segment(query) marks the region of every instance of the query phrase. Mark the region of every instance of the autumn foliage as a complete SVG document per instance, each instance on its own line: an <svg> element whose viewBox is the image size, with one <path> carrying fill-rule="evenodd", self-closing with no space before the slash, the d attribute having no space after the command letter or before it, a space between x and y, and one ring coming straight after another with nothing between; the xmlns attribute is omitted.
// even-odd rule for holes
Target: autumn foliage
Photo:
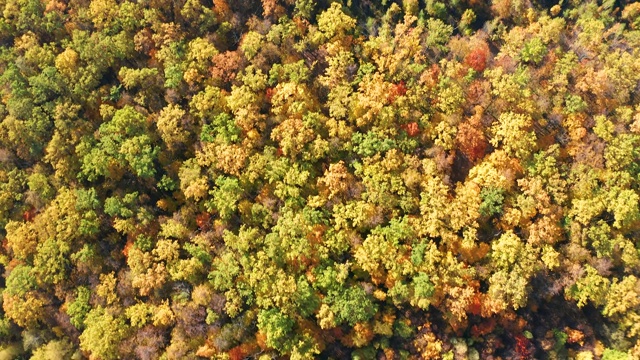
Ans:
<svg viewBox="0 0 640 360"><path fill-rule="evenodd" d="M630 1L446 0L240 0L109 0L71 1L5 0L0 9L0 359L236 359L640 359L640 3Z"/></svg>

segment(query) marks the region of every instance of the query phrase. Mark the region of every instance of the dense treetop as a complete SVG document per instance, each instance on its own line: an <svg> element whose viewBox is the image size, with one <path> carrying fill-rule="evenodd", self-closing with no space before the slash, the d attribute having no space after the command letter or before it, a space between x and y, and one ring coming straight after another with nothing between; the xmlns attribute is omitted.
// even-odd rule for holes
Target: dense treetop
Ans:
<svg viewBox="0 0 640 360"><path fill-rule="evenodd" d="M640 359L640 1L447 0L243 0L59 0L0 0L0 359L424 359Z"/></svg>

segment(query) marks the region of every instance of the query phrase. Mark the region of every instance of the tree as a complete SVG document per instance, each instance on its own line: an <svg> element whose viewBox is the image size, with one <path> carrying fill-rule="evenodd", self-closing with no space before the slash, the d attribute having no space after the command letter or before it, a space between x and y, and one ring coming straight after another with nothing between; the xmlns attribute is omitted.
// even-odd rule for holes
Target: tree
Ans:
<svg viewBox="0 0 640 360"><path fill-rule="evenodd" d="M523 160L527 158L532 152L536 145L536 140L535 133L529 130L532 125L532 120L525 115L513 113L504 113L500 115L497 123L492 126L493 137L490 141L495 148L501 145L504 150L510 155Z"/></svg>
<svg viewBox="0 0 640 360"><path fill-rule="evenodd" d="M185 127L189 120L185 119L186 112L177 106L173 105L169 105L162 110L157 120L157 127L162 139L170 149L174 149L181 144L187 142L189 136L189 132Z"/></svg>
<svg viewBox="0 0 640 360"><path fill-rule="evenodd" d="M263 310L258 314L258 327L266 336L266 345L283 353L290 351L293 344L291 337L294 325L294 321L284 314L282 314L279 310L274 308L275 309Z"/></svg>
<svg viewBox="0 0 640 360"><path fill-rule="evenodd" d="M98 307L91 310L87 315L85 322L86 327L80 336L80 348L95 357L103 359L118 359L118 346L122 340L126 337L129 329L122 316L113 316L106 308Z"/></svg>
<svg viewBox="0 0 640 360"><path fill-rule="evenodd" d="M73 344L67 339L61 340L53 340L35 350L32 355L31 359L36 360L59 359L66 360L70 360L76 358L81 355L74 348Z"/></svg>
<svg viewBox="0 0 640 360"><path fill-rule="evenodd" d="M128 106L115 112L110 120L103 123L98 130L97 140L94 148L92 139L85 138L79 146L78 154L82 156L82 171L80 176L90 181L96 180L99 176L112 177L117 175L120 169L126 168L130 169L137 175L141 177L151 177L156 173L154 162L157 156L158 149L154 146L151 138L148 133L145 117L132 107Z"/></svg>
<svg viewBox="0 0 640 360"><path fill-rule="evenodd" d="M76 292L76 296L74 300L67 307L67 314L69 315L71 323L78 329L80 330L84 329L85 325L84 321L85 321L87 314L91 309L90 302L91 290L87 287L82 286L77 288Z"/></svg>

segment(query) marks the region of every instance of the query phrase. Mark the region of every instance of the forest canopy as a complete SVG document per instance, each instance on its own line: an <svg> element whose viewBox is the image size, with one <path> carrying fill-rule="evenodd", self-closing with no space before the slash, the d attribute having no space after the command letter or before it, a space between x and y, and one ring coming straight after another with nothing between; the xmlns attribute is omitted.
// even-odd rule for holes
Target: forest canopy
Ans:
<svg viewBox="0 0 640 360"><path fill-rule="evenodd" d="M580 0L317 0L0 0L0 355L0 359L515 359L640 359L640 2Z"/></svg>

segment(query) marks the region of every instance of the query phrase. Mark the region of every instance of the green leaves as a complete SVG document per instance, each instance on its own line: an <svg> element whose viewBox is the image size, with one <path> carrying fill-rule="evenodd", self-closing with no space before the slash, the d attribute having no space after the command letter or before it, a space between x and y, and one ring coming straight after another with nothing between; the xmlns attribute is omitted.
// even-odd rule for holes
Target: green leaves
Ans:
<svg viewBox="0 0 640 360"><path fill-rule="evenodd" d="M81 286L76 289L76 295L74 301L70 303L67 307L67 314L69 315L71 324L80 330L85 328L84 320L85 321L87 315L91 309L91 307L89 303L91 295L91 290L87 287Z"/></svg>
<svg viewBox="0 0 640 360"><path fill-rule="evenodd" d="M378 307L360 285L355 285L341 287L337 290L329 291L326 298L326 302L330 305L331 309L335 314L336 324L346 323L352 326L359 322L363 322L367 321L373 317L377 311Z"/></svg>
<svg viewBox="0 0 640 360"><path fill-rule="evenodd" d="M202 127L200 140L204 142L217 142L225 144L229 144L238 142L240 138L241 130L236 124L232 116L226 113L222 113L212 118L211 124L204 124Z"/></svg>
<svg viewBox="0 0 640 360"><path fill-rule="evenodd" d="M150 137L144 116L129 106L115 112L112 119L102 124L98 130L95 140L86 137L80 147L79 153L84 155L82 159L82 172L78 176L94 182L99 176L114 177L118 174L117 168L128 168L141 177L152 177L156 171L154 163L156 159L159 149L154 145L154 141Z"/></svg>
<svg viewBox="0 0 640 360"><path fill-rule="evenodd" d="M527 62L531 62L535 64L539 64L545 56L547 51L547 47L539 37L534 37L525 43L521 53L521 57L523 61Z"/></svg>
<svg viewBox="0 0 640 360"><path fill-rule="evenodd" d="M479 209L480 214L484 216L492 216L501 214L504 200L504 195L505 191L501 188L494 188L491 187L487 188L482 188L480 195L482 199L482 202Z"/></svg>
<svg viewBox="0 0 640 360"><path fill-rule="evenodd" d="M277 309L270 309L268 310L262 310L258 315L258 327L266 336L266 344L270 347L284 354L292 348L292 332L295 322L286 315L282 313Z"/></svg>
<svg viewBox="0 0 640 360"><path fill-rule="evenodd" d="M36 288L36 278L33 274L31 266L22 265L18 265L11 271L6 279L6 287L5 292L10 295L15 296L23 296L27 292Z"/></svg>
<svg viewBox="0 0 640 360"><path fill-rule="evenodd" d="M215 181L216 187L209 192L212 198L206 205L210 211L217 211L221 218L227 220L231 218L237 209L237 203L242 198L243 190L240 186L238 179L224 176L219 176Z"/></svg>

